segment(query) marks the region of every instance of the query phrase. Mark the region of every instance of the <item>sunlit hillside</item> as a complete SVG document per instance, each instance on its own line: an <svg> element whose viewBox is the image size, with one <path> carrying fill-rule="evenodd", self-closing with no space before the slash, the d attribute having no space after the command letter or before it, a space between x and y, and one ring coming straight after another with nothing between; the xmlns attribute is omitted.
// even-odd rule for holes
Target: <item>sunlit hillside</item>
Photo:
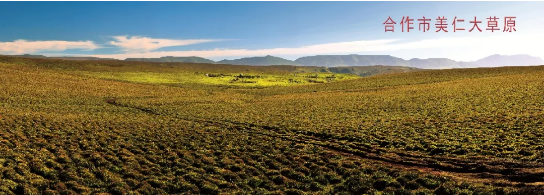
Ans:
<svg viewBox="0 0 544 195"><path fill-rule="evenodd" d="M540 194L544 189L544 66L439 70L384 74L365 77L324 71L320 67L207 65L200 64L53 60L0 57L0 129L0 191L5 194L87 194L100 193L123 194L446 194Z"/></svg>

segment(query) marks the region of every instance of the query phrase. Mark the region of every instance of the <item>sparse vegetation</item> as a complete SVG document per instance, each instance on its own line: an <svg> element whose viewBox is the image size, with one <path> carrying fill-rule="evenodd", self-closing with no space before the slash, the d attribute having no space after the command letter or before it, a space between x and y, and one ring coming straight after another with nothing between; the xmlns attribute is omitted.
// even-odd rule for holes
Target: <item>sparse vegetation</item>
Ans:
<svg viewBox="0 0 544 195"><path fill-rule="evenodd" d="M422 71L357 78L353 75L313 71L295 73L290 66L257 67L224 65L200 66L190 64L104 61L79 61L28 59L0 56L0 163L0 190L2 194L92 194L99 193L122 194L365 194L542 194L544 178L544 140L544 66ZM281 80L283 86L273 86L271 79ZM316 80L325 82L310 84L308 80Z"/></svg>

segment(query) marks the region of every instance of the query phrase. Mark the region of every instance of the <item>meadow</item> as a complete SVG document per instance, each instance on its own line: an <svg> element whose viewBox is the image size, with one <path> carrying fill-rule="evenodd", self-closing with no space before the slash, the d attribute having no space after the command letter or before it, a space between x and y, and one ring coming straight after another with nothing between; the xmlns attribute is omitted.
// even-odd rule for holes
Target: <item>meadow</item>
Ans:
<svg viewBox="0 0 544 195"><path fill-rule="evenodd" d="M1 194L418 194L544 194L544 66L438 70L385 74L367 77L327 72L317 67L204 65L196 64L101 61L80 61L29 59L0 56L0 184Z"/></svg>

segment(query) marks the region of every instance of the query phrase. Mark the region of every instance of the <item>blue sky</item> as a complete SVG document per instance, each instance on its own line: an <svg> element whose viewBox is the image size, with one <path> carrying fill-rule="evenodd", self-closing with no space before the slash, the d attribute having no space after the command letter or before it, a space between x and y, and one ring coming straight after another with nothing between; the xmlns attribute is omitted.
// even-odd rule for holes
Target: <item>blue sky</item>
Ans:
<svg viewBox="0 0 544 195"><path fill-rule="evenodd" d="M544 7L544 2L0 2L0 54L42 54L50 56L65 56L69 55L107 57L122 59L130 57L190 56L195 55L217 60L253 56L273 55L293 59L303 56L330 54L386 54L404 58L421 58L444 57L456 60L471 61L494 54L528 54L544 58L544 52L539 51L538 46L544 43L542 36L544 13L539 9ZM484 32L452 32L453 17L466 19L463 27L468 29L472 26L467 22L475 17L482 22L479 26ZM449 33L436 33L434 24L437 16L446 16ZM517 32L509 33L502 32L505 16L515 16ZM415 19L411 32L402 34L399 23L404 15ZM499 32L486 31L487 18L491 16L498 16ZM418 21L423 16L432 19L429 33L418 31ZM390 16L397 23L394 33L384 31L383 23Z"/></svg>

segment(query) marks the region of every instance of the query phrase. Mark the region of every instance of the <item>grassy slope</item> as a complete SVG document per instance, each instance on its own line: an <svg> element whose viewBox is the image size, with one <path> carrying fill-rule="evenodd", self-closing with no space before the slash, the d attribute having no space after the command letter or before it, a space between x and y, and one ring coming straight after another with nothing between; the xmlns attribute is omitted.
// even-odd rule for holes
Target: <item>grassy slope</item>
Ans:
<svg viewBox="0 0 544 195"><path fill-rule="evenodd" d="M319 67L272 66L258 66L235 65L215 64L189 63L162 63L140 62L110 61L75 61L31 59L0 57L0 62L19 64L39 68L47 68L65 71L71 74L83 75L105 79L142 83L159 84L184 85L201 84L224 85L247 87L284 86L330 82L348 79L358 78L358 76L351 74L340 74L328 72L324 69ZM238 78L239 75L246 76ZM248 76L252 76L252 78L245 78Z"/></svg>
<svg viewBox="0 0 544 195"><path fill-rule="evenodd" d="M29 61L9 58L0 63L0 82L4 84L0 94L0 149L2 156L0 190L6 193L39 192L83 193L100 192L121 193L135 191L142 193L213 193L301 191L329 193L394 193L500 192L531 188L510 186L505 188L483 183L499 182L507 186L517 183L542 182L543 139L544 67L529 67L428 71L377 76L322 84L269 87L262 89L211 87L207 85L187 85L177 86L120 82L67 73L66 68L53 61L49 66L20 65ZM115 69L81 63L78 71L101 72ZM454 179L427 173L430 168L462 178ZM135 67L118 66L122 69L146 69L146 63L134 63ZM213 70L233 69L248 70L242 66L221 66ZM280 68L266 71L284 71ZM153 68L156 73L164 70ZM408 170L404 167L421 169Z"/></svg>

